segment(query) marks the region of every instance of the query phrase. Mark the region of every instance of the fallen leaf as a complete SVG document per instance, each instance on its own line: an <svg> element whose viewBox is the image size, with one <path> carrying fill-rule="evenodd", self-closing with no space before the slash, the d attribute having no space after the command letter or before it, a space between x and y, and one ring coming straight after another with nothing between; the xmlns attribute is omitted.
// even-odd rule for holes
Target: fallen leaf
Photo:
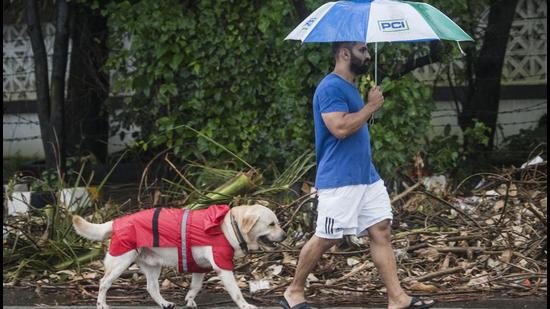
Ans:
<svg viewBox="0 0 550 309"><path fill-rule="evenodd" d="M297 259L292 256L288 253L287 252L283 252L283 259L282 264L287 265L296 266L297 264Z"/></svg>
<svg viewBox="0 0 550 309"><path fill-rule="evenodd" d="M504 200L499 200L497 201L496 201L493 207L494 212L495 211L498 211L503 208L505 204Z"/></svg>
<svg viewBox="0 0 550 309"><path fill-rule="evenodd" d="M510 263L513 255L513 251L509 249L507 249L501 254L500 259L501 261L506 263Z"/></svg>
<svg viewBox="0 0 550 309"><path fill-rule="evenodd" d="M440 270L445 270L449 268L451 258L452 254L450 253L448 253L445 258L440 267Z"/></svg>
<svg viewBox="0 0 550 309"><path fill-rule="evenodd" d="M206 280L206 282L211 282L220 281L220 278L217 276L212 276L212 277Z"/></svg>
<svg viewBox="0 0 550 309"><path fill-rule="evenodd" d="M417 254L421 257L431 262L438 260L439 256L439 252L437 249L433 248L427 248L423 249L417 250Z"/></svg>
<svg viewBox="0 0 550 309"><path fill-rule="evenodd" d="M238 285L240 289L244 289L248 287L249 286L248 281L244 280L245 281L238 281Z"/></svg>
<svg viewBox="0 0 550 309"><path fill-rule="evenodd" d="M303 182L301 187L301 191L306 194L311 192L311 187L307 182Z"/></svg>
<svg viewBox="0 0 550 309"><path fill-rule="evenodd" d="M495 268L500 265L501 265L501 262L497 260L490 258L487 261L487 266L491 268Z"/></svg>
<svg viewBox="0 0 550 309"><path fill-rule="evenodd" d="M518 193L518 190L516 185L515 184L511 184L509 188L508 193L510 197L516 197Z"/></svg>
<svg viewBox="0 0 550 309"><path fill-rule="evenodd" d="M526 259L521 259L518 263L520 266L525 267L528 265L528 261L524 260Z"/></svg>
<svg viewBox="0 0 550 309"><path fill-rule="evenodd" d="M485 196L489 197L493 197L501 195L500 194L494 190L489 190L485 192Z"/></svg>
<svg viewBox="0 0 550 309"><path fill-rule="evenodd" d="M76 274L76 272L69 270L63 270L55 272L58 274L66 274L70 276L75 276Z"/></svg>
<svg viewBox="0 0 550 309"><path fill-rule="evenodd" d="M428 292L432 293L440 291L440 288L434 285L427 284L420 282L414 281L416 282L412 282L409 286L409 289L413 291L417 291Z"/></svg>
<svg viewBox="0 0 550 309"><path fill-rule="evenodd" d="M272 265L268 267L268 271L269 269L271 273L271 275L278 275L282 272L283 266L281 265Z"/></svg>
<svg viewBox="0 0 550 309"><path fill-rule="evenodd" d="M348 259L346 261L348 266L353 266L361 262L356 258L352 258L354 257L350 258L346 258Z"/></svg>
<svg viewBox="0 0 550 309"><path fill-rule="evenodd" d="M97 273L93 272L91 273L87 273L83 274L83 278L86 279L95 279L97 277Z"/></svg>
<svg viewBox="0 0 550 309"><path fill-rule="evenodd" d="M265 280L252 280L254 281L249 281L249 285L250 293L254 293L260 290L266 290L270 288L270 286L269 281Z"/></svg>
<svg viewBox="0 0 550 309"><path fill-rule="evenodd" d="M476 276L476 277L471 279L467 284L467 286L479 286L487 284L489 280L489 276L485 273L487 272L484 272L480 275Z"/></svg>
<svg viewBox="0 0 550 309"><path fill-rule="evenodd" d="M170 281L171 280L166 279L162 281L161 288L165 289L177 286Z"/></svg>
<svg viewBox="0 0 550 309"><path fill-rule="evenodd" d="M316 282L320 280L314 275L310 273L307 278L307 281L312 282Z"/></svg>

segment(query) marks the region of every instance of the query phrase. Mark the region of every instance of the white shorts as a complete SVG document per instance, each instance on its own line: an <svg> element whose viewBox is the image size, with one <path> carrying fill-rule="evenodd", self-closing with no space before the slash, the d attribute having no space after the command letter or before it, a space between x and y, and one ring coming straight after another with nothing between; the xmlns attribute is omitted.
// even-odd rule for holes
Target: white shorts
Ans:
<svg viewBox="0 0 550 309"><path fill-rule="evenodd" d="M318 212L315 235L321 238L330 239L339 239L346 235L364 236L368 233L367 229L372 226L386 219L393 220L392 210L389 196L383 180L381 180L369 185L353 185L327 189L322 189L318 191Z"/></svg>

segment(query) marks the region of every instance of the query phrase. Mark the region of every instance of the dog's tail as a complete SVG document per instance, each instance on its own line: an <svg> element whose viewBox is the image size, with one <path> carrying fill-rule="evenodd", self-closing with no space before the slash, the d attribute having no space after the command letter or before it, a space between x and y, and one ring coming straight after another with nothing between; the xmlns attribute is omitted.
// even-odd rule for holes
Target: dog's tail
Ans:
<svg viewBox="0 0 550 309"><path fill-rule="evenodd" d="M111 235L112 229L112 221L107 222L102 224L97 224L91 223L87 221L81 217L77 215L73 215L72 219L73 225L77 234L90 240L94 240L99 241L104 239Z"/></svg>

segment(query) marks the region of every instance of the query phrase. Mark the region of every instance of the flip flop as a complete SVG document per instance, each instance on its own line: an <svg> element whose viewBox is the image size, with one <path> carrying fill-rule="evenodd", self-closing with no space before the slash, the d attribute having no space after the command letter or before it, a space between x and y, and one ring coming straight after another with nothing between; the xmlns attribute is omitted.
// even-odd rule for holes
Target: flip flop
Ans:
<svg viewBox="0 0 550 309"><path fill-rule="evenodd" d="M425 300L422 300L416 297L412 297L411 301L408 307L404 308L407 309L424 309L429 308L436 304L436 302L434 299L433 301L429 303Z"/></svg>
<svg viewBox="0 0 550 309"><path fill-rule="evenodd" d="M308 303L307 302L303 302L291 307L290 306L285 298L283 296L283 299L279 301L279 304L282 308L287 309L312 309Z"/></svg>

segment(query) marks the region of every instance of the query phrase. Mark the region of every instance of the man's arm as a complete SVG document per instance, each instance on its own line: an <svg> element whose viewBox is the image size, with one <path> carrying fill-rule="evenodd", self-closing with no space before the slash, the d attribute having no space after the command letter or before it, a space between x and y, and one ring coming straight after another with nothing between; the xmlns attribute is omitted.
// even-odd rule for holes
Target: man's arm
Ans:
<svg viewBox="0 0 550 309"><path fill-rule="evenodd" d="M332 135L339 139L343 139L359 130L376 111L381 108L384 102L384 98L379 86L375 86L369 91L367 104L359 111L354 113L338 112L323 113L322 116L324 122Z"/></svg>

